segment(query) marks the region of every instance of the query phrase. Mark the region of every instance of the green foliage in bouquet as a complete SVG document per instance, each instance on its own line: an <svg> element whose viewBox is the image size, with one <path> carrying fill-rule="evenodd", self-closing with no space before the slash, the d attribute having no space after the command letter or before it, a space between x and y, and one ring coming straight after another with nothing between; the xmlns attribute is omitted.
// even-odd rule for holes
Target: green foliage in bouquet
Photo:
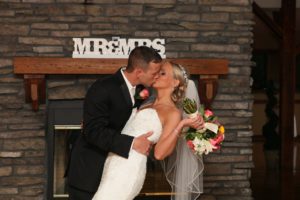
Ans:
<svg viewBox="0 0 300 200"><path fill-rule="evenodd" d="M183 101L183 109L186 114L192 114L198 111L198 112L203 118L204 122L217 123L218 123L217 116L213 115L213 113L209 110L204 108L206 107L202 104L201 103L199 108L198 109L195 100L192 100L188 98L185 98ZM203 139L208 140L206 139L214 138L217 134L207 129L202 130L198 130L191 128L190 127L185 136L185 138L188 140L193 140L197 137L199 139Z"/></svg>
<svg viewBox="0 0 300 200"><path fill-rule="evenodd" d="M189 128L189 129L186 134L185 137L186 140L194 140L195 138L209 140L207 139L214 138L217 134L209 130L204 131L206 132L200 133L199 130L193 129L194 128Z"/></svg>
<svg viewBox="0 0 300 200"><path fill-rule="evenodd" d="M213 115L206 114L206 112L211 112L210 110L206 110L204 105L202 104L200 104L199 110L197 107L196 101L188 98L184 98L182 107L183 107L184 112L187 114L192 114L196 112L198 109L199 114L203 117L205 123L206 122L217 122L217 117Z"/></svg>
<svg viewBox="0 0 300 200"><path fill-rule="evenodd" d="M192 100L188 98L185 98L183 101L183 110L184 110L186 114L192 114L196 112L197 110L197 105L195 101L196 100Z"/></svg>

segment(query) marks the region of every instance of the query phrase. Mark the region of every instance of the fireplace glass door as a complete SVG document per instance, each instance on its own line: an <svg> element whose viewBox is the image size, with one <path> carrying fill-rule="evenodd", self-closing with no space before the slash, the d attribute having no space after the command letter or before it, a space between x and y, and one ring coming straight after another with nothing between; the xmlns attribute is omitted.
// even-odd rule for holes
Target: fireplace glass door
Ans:
<svg viewBox="0 0 300 200"><path fill-rule="evenodd" d="M64 176L71 150L77 138L81 131L80 126L68 125L56 125L55 128L54 148L53 185L53 195L54 199L67 199L68 195L66 180ZM147 176L141 193L137 199L142 199L146 197L155 196L166 196L170 195L170 189L169 185L166 180L159 161L155 160L151 154L148 158L147 167Z"/></svg>
<svg viewBox="0 0 300 200"><path fill-rule="evenodd" d="M67 166L71 150L77 138L81 131L80 126L76 126L66 125L62 126L60 125L56 125L55 127L54 140L54 146L53 179L53 195L54 199L66 199L68 196L68 192L66 180L64 176L66 171Z"/></svg>
<svg viewBox="0 0 300 200"><path fill-rule="evenodd" d="M75 102L69 101L65 102L59 101L55 101L50 103L48 114L48 164L49 162L48 171L48 199L53 199L57 200L64 199L68 199L68 190L66 180L64 176L71 150L77 138L81 132L81 127L80 125L82 113L82 102ZM135 200L166 199L170 200L170 187L162 170L160 161L155 160L152 153L148 158L147 167L147 176L142 190L140 194Z"/></svg>

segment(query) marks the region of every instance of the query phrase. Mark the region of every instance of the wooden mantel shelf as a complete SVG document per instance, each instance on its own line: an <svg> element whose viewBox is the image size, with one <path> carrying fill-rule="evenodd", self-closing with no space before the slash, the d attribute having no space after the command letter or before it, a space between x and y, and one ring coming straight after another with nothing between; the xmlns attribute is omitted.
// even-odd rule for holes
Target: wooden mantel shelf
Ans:
<svg viewBox="0 0 300 200"><path fill-rule="evenodd" d="M26 102L31 102L34 110L38 110L39 104L41 103L45 103L46 95L45 75L58 74L113 74L122 66L126 66L127 62L127 59L94 59L72 58L24 57L16 57L14 60L14 74L24 75L24 81L26 97ZM226 75L228 72L228 60L224 59L170 59L184 66L188 69L189 73L195 75L199 75L199 93L201 101L209 108L217 92L217 81L219 75Z"/></svg>

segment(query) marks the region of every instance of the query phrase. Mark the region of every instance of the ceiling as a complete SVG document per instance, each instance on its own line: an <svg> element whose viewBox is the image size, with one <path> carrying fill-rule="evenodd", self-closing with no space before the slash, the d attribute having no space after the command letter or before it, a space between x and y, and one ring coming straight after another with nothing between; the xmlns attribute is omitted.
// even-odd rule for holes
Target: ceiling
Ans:
<svg viewBox="0 0 300 200"><path fill-rule="evenodd" d="M260 20L257 16L255 16L254 21L255 21L254 30L253 29L254 35L254 41L253 48L256 50L278 50L279 48L280 41L278 37L266 26L264 22ZM271 18L275 21L273 15L274 17L274 13L279 12L279 9L281 5L281 0L255 0L255 1L269 16ZM299 47L300 41L300 0L297 0L297 4L298 8L296 10L296 43Z"/></svg>
<svg viewBox="0 0 300 200"><path fill-rule="evenodd" d="M281 6L281 1L283 0L254 0L260 7L265 8L280 8ZM300 0L296 0L296 5L299 9L300 7Z"/></svg>

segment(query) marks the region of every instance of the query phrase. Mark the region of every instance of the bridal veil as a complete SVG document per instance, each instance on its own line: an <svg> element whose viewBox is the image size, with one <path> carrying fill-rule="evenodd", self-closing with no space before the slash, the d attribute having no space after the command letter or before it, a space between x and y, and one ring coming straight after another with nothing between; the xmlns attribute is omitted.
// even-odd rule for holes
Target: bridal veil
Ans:
<svg viewBox="0 0 300 200"><path fill-rule="evenodd" d="M166 176L167 180L171 186L173 194L171 198L173 200L196 200L200 195L203 191L203 171L204 167L202 157L194 155L191 150L187 146L184 138L180 137L177 144L176 148L172 154L164 160L162 162L162 166ZM186 97L193 99L197 102L199 108L200 102L196 86L192 80L189 80L186 93Z"/></svg>

